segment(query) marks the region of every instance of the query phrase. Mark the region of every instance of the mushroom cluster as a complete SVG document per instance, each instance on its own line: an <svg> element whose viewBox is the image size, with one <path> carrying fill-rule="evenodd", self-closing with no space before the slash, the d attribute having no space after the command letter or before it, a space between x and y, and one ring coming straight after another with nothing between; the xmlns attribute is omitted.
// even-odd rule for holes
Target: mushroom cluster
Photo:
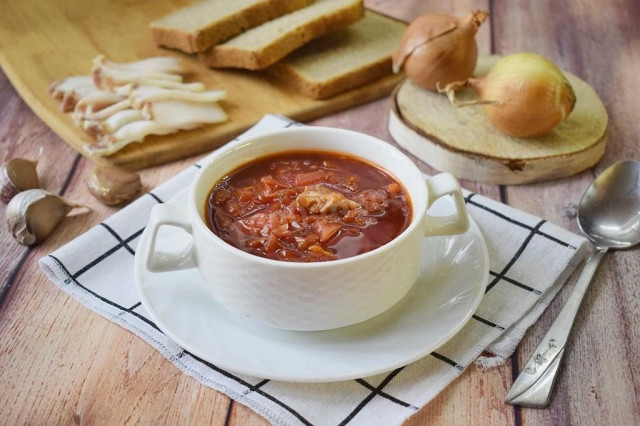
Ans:
<svg viewBox="0 0 640 426"><path fill-rule="evenodd" d="M91 155L104 156L111 155L131 143L140 142L148 135L162 135L195 128L205 124L224 122L229 118L217 102L227 97L224 90L207 90L202 82L183 83L184 71L176 57L155 57L129 63L118 63L107 60L102 54L93 60L93 67L90 76L72 76L50 84L49 89L52 96L61 101L60 105L63 112L70 112L74 123L87 132L89 139L84 146L85 151Z"/></svg>

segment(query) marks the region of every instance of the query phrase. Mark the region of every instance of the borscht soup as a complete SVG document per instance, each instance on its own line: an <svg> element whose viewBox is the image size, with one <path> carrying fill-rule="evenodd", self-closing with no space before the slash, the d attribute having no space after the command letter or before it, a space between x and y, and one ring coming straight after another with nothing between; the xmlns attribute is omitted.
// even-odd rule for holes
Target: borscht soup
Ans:
<svg viewBox="0 0 640 426"><path fill-rule="evenodd" d="M347 258L371 251L393 240L409 226L412 214L411 201L405 188L390 174L363 160L340 153L313 151L294 151L262 157L237 168L215 183L206 200L205 219L210 229L223 240L241 250L261 257L283 261L304 262L328 261Z"/></svg>

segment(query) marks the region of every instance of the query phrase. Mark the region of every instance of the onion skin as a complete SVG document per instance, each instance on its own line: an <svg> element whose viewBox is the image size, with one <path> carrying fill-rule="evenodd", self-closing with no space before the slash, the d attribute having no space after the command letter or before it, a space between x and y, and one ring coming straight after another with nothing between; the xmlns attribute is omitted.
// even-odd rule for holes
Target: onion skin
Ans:
<svg viewBox="0 0 640 426"><path fill-rule="evenodd" d="M419 86L433 91L455 81L466 80L471 76L475 68L477 59L477 45L475 39L475 35L479 27L489 15L487 11L476 11L461 19L449 15L435 14L422 15L411 23L405 32L400 48L393 55L393 68L396 73L402 69L413 83Z"/></svg>
<svg viewBox="0 0 640 426"><path fill-rule="evenodd" d="M486 116L493 125L505 133L518 137L531 137L547 132L566 119L575 106L576 96L567 79L553 63L540 55L529 53L520 53L503 57L483 79L470 79L469 84L480 96Z"/></svg>

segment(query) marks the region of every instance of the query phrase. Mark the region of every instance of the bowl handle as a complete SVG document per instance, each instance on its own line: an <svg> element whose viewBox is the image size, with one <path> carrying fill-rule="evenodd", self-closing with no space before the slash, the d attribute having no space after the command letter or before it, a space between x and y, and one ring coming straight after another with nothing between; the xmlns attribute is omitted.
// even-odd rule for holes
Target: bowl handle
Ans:
<svg viewBox="0 0 640 426"><path fill-rule="evenodd" d="M197 264L195 252L193 244L185 252L177 254L161 252L156 252L156 240L159 228L163 226L172 226L181 228L192 235L192 226L188 219L188 213L185 203L171 202L157 205L152 208L147 228L148 236L145 242L145 253L146 259L143 259L148 271L153 272L164 272L178 270L196 268Z"/></svg>
<svg viewBox="0 0 640 426"><path fill-rule="evenodd" d="M450 173L442 173L426 179L428 190L428 208L439 198L446 195L452 195L454 200L455 210L454 214L446 216L426 216L425 236L452 235L461 234L467 231L469 224L468 214L466 210L464 198L458 182Z"/></svg>

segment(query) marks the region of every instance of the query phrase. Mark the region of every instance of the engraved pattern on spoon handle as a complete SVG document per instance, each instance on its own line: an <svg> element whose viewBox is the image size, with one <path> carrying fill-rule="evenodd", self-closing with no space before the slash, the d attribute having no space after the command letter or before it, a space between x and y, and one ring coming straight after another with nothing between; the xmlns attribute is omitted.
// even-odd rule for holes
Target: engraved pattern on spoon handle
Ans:
<svg viewBox="0 0 640 426"><path fill-rule="evenodd" d="M538 382L560 353L564 350L576 316L582 300L594 274L607 251L606 249L597 249L589 258L585 264L584 268L563 308L525 366L523 370L516 379L504 400L508 403L542 408L546 406L555 381L555 377L542 384ZM535 393L539 395L544 392L547 396L543 404L538 401L528 401L523 393L536 386L545 386L543 390L538 389ZM554 375L558 373L556 368Z"/></svg>

